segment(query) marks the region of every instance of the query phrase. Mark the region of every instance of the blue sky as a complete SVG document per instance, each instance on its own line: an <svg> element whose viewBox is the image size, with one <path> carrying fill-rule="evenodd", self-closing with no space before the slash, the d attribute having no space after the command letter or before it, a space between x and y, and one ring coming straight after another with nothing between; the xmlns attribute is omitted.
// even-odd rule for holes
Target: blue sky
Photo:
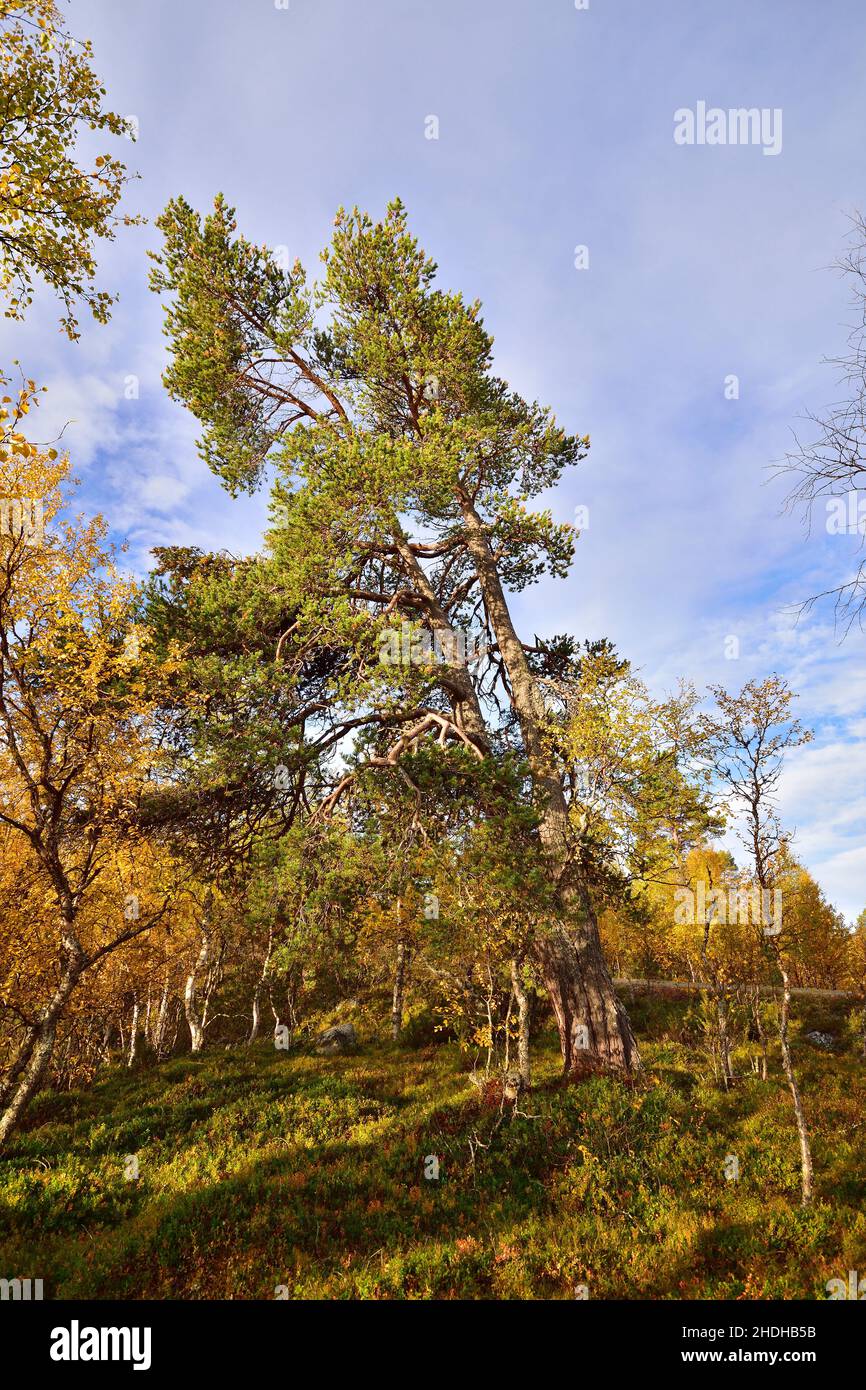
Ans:
<svg viewBox="0 0 866 1390"><path fill-rule="evenodd" d="M798 416L838 398L836 373L820 359L841 352L851 314L845 284L828 266L845 246L847 210L866 207L866 9L859 0L656 0L590 0L586 11L562 0L292 0L284 10L271 0L71 0L71 28L94 41L96 63L114 109L137 118L140 138L127 157L142 175L126 202L152 219L179 192L203 210L220 190L236 205L242 230L313 265L339 205L358 203L376 215L398 193L447 284L483 301L500 373L525 395L551 403L564 426L592 436L591 455L549 499L559 520L590 508L571 578L527 591L516 605L524 631L611 637L658 694L680 677L737 687L751 676L779 670L800 693L800 716L817 730L814 743L792 755L782 786L782 814L797 830L797 849L835 904L851 918L866 905L866 634L839 641L829 609L818 609L795 625L786 606L848 576L857 541L780 514L783 492L767 469L789 447ZM123 293L110 327L86 326L77 346L56 333L54 306L43 297L26 325L3 326L3 361L16 355L48 388L40 434L63 426L88 507L98 506L129 545L130 564L143 570L151 546L175 542L253 551L261 535L266 498L231 501L195 454L195 423L164 396L160 305L147 290L146 250L157 236L150 226L125 232L100 256L100 282ZM781 109L782 149L773 157L754 145L676 145L675 110L707 106ZM725 399L725 378L739 378L739 399ZM575 247L588 247L589 268L575 269ZM129 375L139 377L138 400L123 397ZM739 658L725 658L725 638L739 638ZM438 117L439 139L424 138L430 115Z"/></svg>

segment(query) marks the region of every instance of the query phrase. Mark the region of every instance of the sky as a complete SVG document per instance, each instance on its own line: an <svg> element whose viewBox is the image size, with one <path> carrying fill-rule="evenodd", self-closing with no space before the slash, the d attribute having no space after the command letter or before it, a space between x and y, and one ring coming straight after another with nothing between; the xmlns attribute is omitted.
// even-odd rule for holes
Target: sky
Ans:
<svg viewBox="0 0 866 1390"><path fill-rule="evenodd" d="M82 507L102 510L136 572L147 570L151 546L176 543L250 553L260 546L267 496L231 500L195 452L196 422L167 398L160 377L166 361L160 303L147 287L147 249L159 246L153 221L171 196L182 194L201 212L223 191L251 240L285 248L313 271L338 207L357 204L376 216L398 194L444 285L483 301L485 324L495 337L495 370L525 396L552 405L562 426L592 438L590 456L544 500L561 522L589 509L569 579L541 583L514 600L525 637L563 632L613 640L657 696L673 690L679 678L734 687L774 671L789 679L815 740L790 755L779 792L783 820L796 829L795 851L850 920L866 906L866 632L842 637L826 604L796 619L797 603L847 578L856 564L858 540L783 512L785 485L772 475L806 413L839 399L838 371L824 360L842 353L852 316L849 288L831 264L845 249L851 210L866 207L866 5L847 0L494 0L70 0L70 29L90 39L111 108L136 120L139 136L124 157L140 174L124 205L151 220L100 251L99 286L122 293L108 327L85 323L77 345L56 331L56 306L42 294L24 325L3 323L2 361L15 357L49 390L40 411L40 436L61 430L82 485ZM684 111L700 112L754 107L768 114L764 143L679 143Z"/></svg>

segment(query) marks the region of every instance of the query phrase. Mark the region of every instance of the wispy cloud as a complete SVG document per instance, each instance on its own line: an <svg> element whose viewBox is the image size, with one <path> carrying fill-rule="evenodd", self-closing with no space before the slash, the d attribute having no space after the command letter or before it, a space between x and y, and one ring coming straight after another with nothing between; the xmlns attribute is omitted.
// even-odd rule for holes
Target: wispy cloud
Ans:
<svg viewBox="0 0 866 1390"><path fill-rule="evenodd" d="M792 624L786 607L841 577L844 547L780 514L782 488L767 481L767 464L785 453L797 416L836 397L835 375L819 361L842 345L848 311L843 285L827 270L847 231L843 211L863 199L866 17L859 0L816 6L808 0L735 0L715 9L680 0L656 7L634 0L577 11L567 0L466 0L378 1L374 12L352 0L294 0L286 11L265 0L156 0L119 10L105 0L75 0L74 27L94 40L97 64L116 108L139 119L140 141L128 154L143 176L129 198L151 218L179 191L200 207L223 189L253 238L283 245L313 266L337 205L358 202L376 213L399 192L446 282L483 299L499 370L526 394L553 403L564 424L593 438L591 457L550 499L557 515L568 519L579 502L591 509L572 578L522 594L517 608L525 630L611 636L659 691L681 676L731 684L777 669L801 692L800 712L819 734L792 762L783 787L784 812L798 825L799 849L836 903L852 915L866 904L860 785L866 784L866 639L856 634L841 648L825 609ZM102 260L102 279L124 291L110 328L88 330L77 347L63 342L44 304L25 330L3 329L3 357L19 356L51 389L42 418L66 433L88 504L100 505L118 534L130 536L129 563L143 569L151 546L172 542L254 549L264 521L264 498L231 502L194 452L195 426L162 392L161 308L147 289L146 248L159 240L152 225L121 235ZM784 149L770 160L756 148L678 147L673 140L673 111L697 101L784 109ZM439 140L424 140L425 116L440 119ZM589 269L574 269L577 244L589 248ZM729 635L739 638L739 659L724 657ZM729 377L739 379L736 399L724 395Z"/></svg>

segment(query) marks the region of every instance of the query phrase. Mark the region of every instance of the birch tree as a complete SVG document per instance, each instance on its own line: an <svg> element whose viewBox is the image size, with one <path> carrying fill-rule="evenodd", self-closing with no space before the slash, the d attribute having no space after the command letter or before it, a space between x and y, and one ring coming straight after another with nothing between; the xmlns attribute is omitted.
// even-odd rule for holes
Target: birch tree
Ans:
<svg viewBox="0 0 866 1390"><path fill-rule="evenodd" d="M134 624L136 587L118 573L104 544L105 525L100 519L68 521L62 515L69 460L53 460L28 443L16 426L31 398L26 390L6 415L1 483L6 495L40 500L40 534L23 524L0 537L0 827L18 837L51 911L52 926L40 944L50 952L43 997L21 1028L17 1050L7 1065L0 1093L0 1146L12 1133L46 1074L61 1016L85 972L160 921L171 896L145 890L135 875L135 862L149 851L137 833L137 809L153 772L153 750L147 739L148 701Z"/></svg>
<svg viewBox="0 0 866 1390"><path fill-rule="evenodd" d="M757 892L761 895L758 930L782 981L778 1028L783 1070L790 1090L800 1149L802 1205L809 1205L813 1194L813 1167L807 1121L790 1045L791 982L783 927L765 908L772 892L779 891L780 876L787 860L791 837L782 825L776 802L785 753L808 742L813 735L792 716L793 694L784 680L775 674L760 682L749 681L737 696L714 686L715 709L704 718L705 745L720 783L739 822L739 834L750 855Z"/></svg>
<svg viewBox="0 0 866 1390"><path fill-rule="evenodd" d="M111 137L134 136L134 124L105 107L103 90L92 66L92 46L69 35L55 0L0 0L0 291L7 300L6 317L20 320L32 300L35 282L42 281L58 296L63 306L61 327L72 340L78 338L78 316L82 302L98 322L107 321L115 296L94 286L96 242L113 240L117 226L139 220L117 210L128 175L124 163L108 148L96 154L86 168L75 148L83 131Z"/></svg>

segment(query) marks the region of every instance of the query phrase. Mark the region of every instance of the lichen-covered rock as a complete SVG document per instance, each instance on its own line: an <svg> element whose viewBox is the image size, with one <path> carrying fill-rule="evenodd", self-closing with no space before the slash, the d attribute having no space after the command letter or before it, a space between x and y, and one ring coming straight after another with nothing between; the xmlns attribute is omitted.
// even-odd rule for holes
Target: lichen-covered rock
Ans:
<svg viewBox="0 0 866 1390"><path fill-rule="evenodd" d="M523 1079L518 1071L510 1071L504 1076L503 1087L504 1096L507 1100L516 1101L525 1089Z"/></svg>
<svg viewBox="0 0 866 1390"><path fill-rule="evenodd" d="M357 1051L358 1039L353 1023L343 1023L327 1029L316 1038L314 1048L316 1055L333 1055Z"/></svg>

